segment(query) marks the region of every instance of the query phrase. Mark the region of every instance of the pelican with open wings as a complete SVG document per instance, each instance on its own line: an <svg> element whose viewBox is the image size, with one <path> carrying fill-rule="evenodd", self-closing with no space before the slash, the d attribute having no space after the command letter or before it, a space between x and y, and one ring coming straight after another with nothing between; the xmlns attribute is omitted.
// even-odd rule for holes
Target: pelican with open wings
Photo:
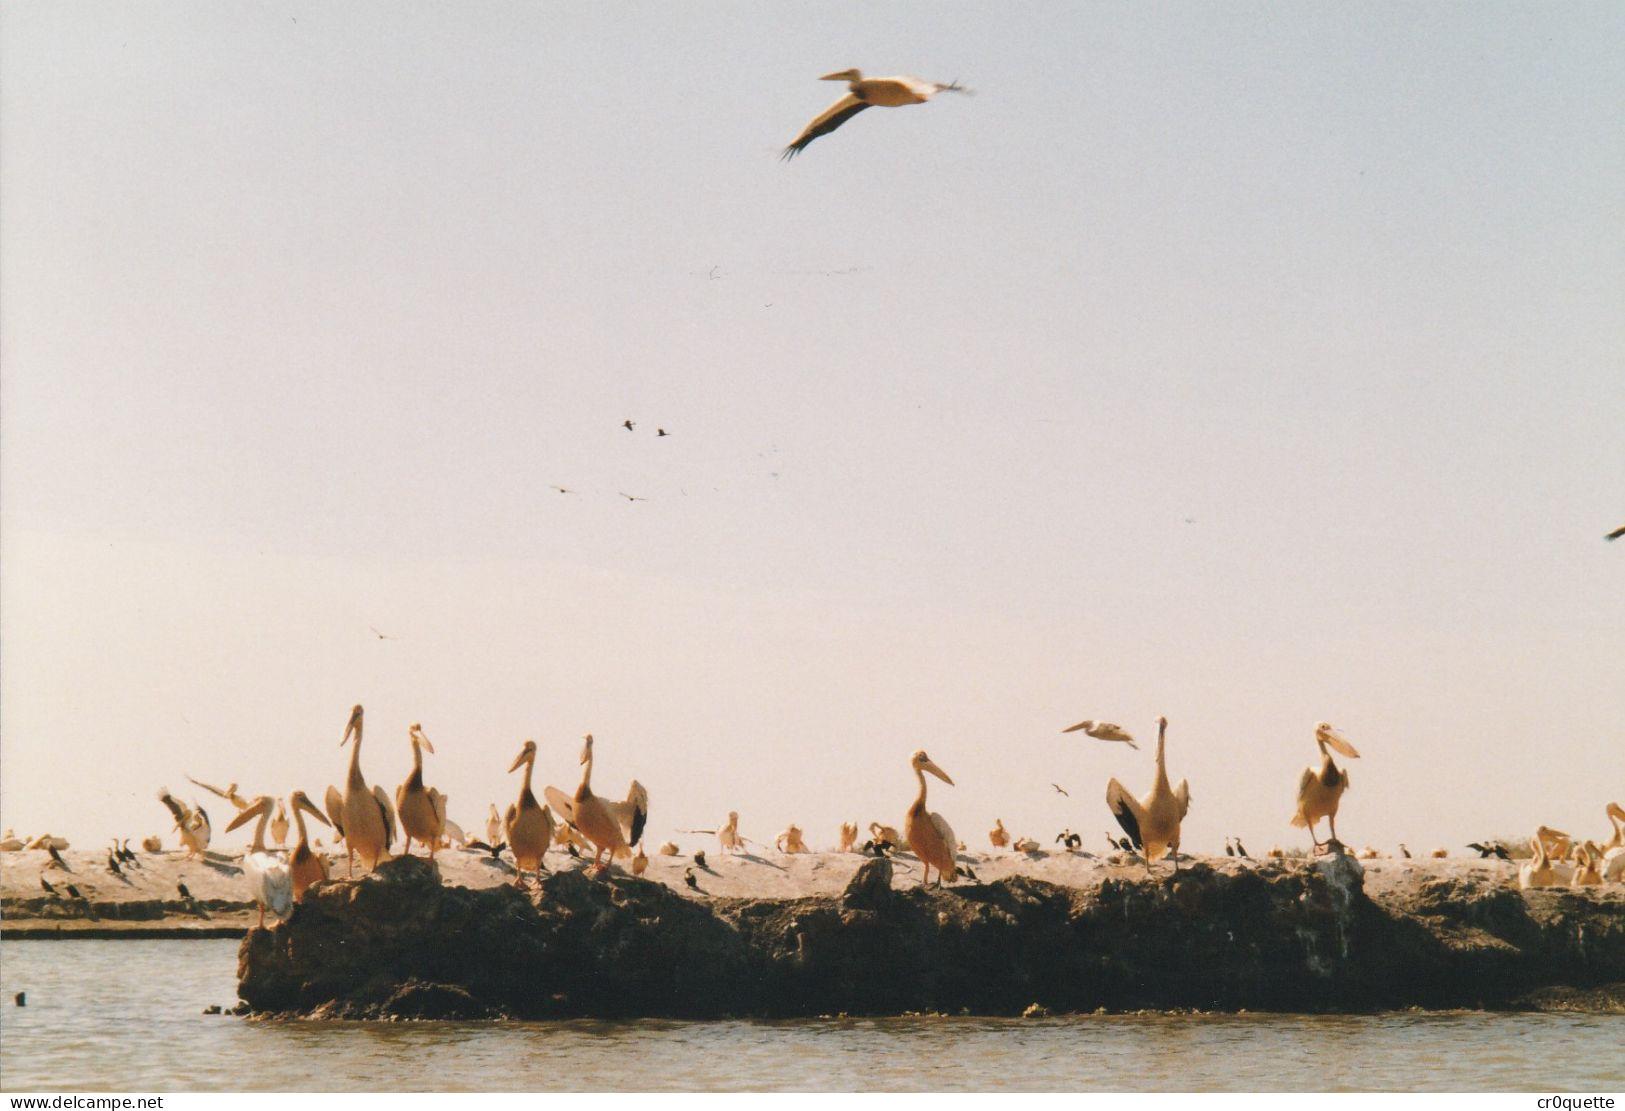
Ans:
<svg viewBox="0 0 1625 1111"><path fill-rule="evenodd" d="M1316 852L1337 842L1335 819L1341 797L1350 784L1347 772L1338 768L1328 748L1348 758L1359 758L1360 754L1334 727L1323 721L1316 724L1315 739L1322 756L1321 768L1307 767L1300 777L1296 812L1291 821L1292 826L1309 829ZM1322 817L1328 820L1330 839L1322 843L1314 834L1314 826Z"/></svg>
<svg viewBox="0 0 1625 1111"><path fill-rule="evenodd" d="M1155 759L1156 775L1152 789L1141 799L1135 799L1114 777L1109 781L1106 794L1107 804L1134 846L1142 852L1148 871L1153 860L1159 859L1171 848L1174 853L1174 871L1178 871L1178 853L1182 820L1189 810L1190 796L1188 784L1184 779L1175 787L1170 785L1166 770L1165 747L1167 719L1163 717L1158 720L1159 730Z"/></svg>
<svg viewBox="0 0 1625 1111"><path fill-rule="evenodd" d="M648 797L645 788L637 780L632 780L626 801L617 802L595 795L590 784L593 762L593 738L589 733L585 737L580 761L583 767L582 781L572 797L553 787L545 787L544 794L552 808L595 846L594 869L602 872L615 857L631 857L631 849L641 838L648 814ZM609 860L600 860L607 851Z"/></svg>
<svg viewBox="0 0 1625 1111"><path fill-rule="evenodd" d="M782 159L791 159L815 139L836 129L859 112L872 106L895 107L924 103L937 93L946 91L969 92L956 82L945 83L931 82L908 76L865 78L857 68L824 75L820 80L848 82L848 92L811 121L781 155Z"/></svg>

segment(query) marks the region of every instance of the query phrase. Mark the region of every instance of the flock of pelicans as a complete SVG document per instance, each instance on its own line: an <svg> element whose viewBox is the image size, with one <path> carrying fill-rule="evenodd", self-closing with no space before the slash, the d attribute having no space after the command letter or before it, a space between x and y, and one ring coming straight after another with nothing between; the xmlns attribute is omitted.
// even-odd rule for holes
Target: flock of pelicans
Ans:
<svg viewBox="0 0 1625 1111"><path fill-rule="evenodd" d="M417 840L432 858L439 849L456 846L512 856L516 885L546 870L543 856L555 846L578 858L590 849L593 869L600 872L617 858L630 858L633 875L642 875L649 862L641 841L648 814L648 792L634 779L623 800L604 798L592 789L593 737L586 735L580 755L581 781L573 792L544 787L545 806L531 788L538 746L527 740L507 771L524 770L517 798L500 817L492 804L483 841L472 839L447 817L447 796L423 782L423 753L435 750L419 724L408 727L413 769L392 797L380 786L369 786L360 767L364 712L358 704L351 712L339 746L352 744L344 790L328 786L321 810L299 789L282 801L266 794L246 800L231 783L226 789L191 781L231 802L237 810L226 831L254 822L253 842L242 863L263 924L266 911L283 918L314 884L329 878L328 856L311 843L305 817L331 828L345 846L348 875L353 875L357 855L370 871L386 858L402 833L407 854ZM1146 868L1171 855L1175 872L1179 869L1181 827L1192 800L1187 781L1171 784L1166 769L1167 718L1160 718L1155 755L1155 776L1149 791L1137 798L1112 777L1104 796L1125 837L1107 836L1114 849L1138 853ZM1519 887L1578 886L1625 880L1625 808L1610 802L1606 808L1613 835L1605 841L1582 840L1542 824L1530 840L1531 859L1519 869ZM965 847L942 814L927 809L927 773L952 786L954 780L922 750L909 759L919 787L900 830L875 822L861 851L881 855L897 848L911 851L922 864L921 884L947 882L970 871L955 862ZM1360 753L1333 727L1322 721L1314 729L1321 762L1302 771L1292 825L1309 830L1314 851L1344 852L1334 822L1350 778L1333 757L1358 758ZM186 805L164 789L158 797L170 811L188 857L206 853L213 831L203 807ZM1133 736L1117 724L1085 720L1062 731L1138 748ZM25 842L7 833L0 851L44 847L58 863L68 842L48 835ZM988 835L993 847L1031 853L1040 848L1031 838L1011 838L1000 818ZM724 851L745 851L736 812L721 829L683 831L716 835ZM792 824L774 843L782 853L808 852L801 830ZM273 851L264 842L268 827L276 844L286 844L290 813L297 839L292 851ZM839 851L857 851L857 824L842 824ZM134 855L116 843L108 859L111 871ZM1510 858L1503 845L1473 844L1481 854ZM1057 840L1076 850L1082 839L1067 830ZM1226 854L1248 856L1238 837ZM665 856L680 851L670 841L657 850ZM162 849L159 838L142 842L150 852ZM1323 819L1328 827L1325 841L1314 832ZM1368 848L1360 857L1381 855ZM1286 855L1275 847L1266 856Z"/></svg>

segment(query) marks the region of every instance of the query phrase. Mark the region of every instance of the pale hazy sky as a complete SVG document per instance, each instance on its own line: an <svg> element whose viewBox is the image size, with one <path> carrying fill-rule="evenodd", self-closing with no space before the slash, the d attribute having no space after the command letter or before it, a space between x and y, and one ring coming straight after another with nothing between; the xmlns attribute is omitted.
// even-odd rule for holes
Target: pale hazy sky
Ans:
<svg viewBox="0 0 1625 1111"><path fill-rule="evenodd" d="M1058 734L1086 715L1119 721L1149 741L1167 714L1171 773L1192 783L1187 848L1305 843L1287 824L1317 718L1333 721L1361 749L1338 827L1349 843L1426 848L1553 825L1598 835L1605 800L1625 796L1625 544L1601 539L1625 518L1625 14L1621 4L1009 4L6 4L0 39L0 824L90 842L168 828L154 791L193 776L275 794L341 782L348 707L366 704L365 774L392 790L409 767L406 724L419 720L438 748L426 771L469 827L518 789L505 770L526 737L539 741L538 780L573 786L580 735L596 734L600 792L647 784L654 840L739 809L745 834L767 840L793 819L825 845L842 819L899 821L914 789L907 756L921 746L958 781L930 798L975 848L994 819L1045 840L1070 825L1099 848L1107 777L1148 788L1152 754ZM964 82L978 94L861 115L786 165L776 155L841 89L816 77L849 67Z"/></svg>

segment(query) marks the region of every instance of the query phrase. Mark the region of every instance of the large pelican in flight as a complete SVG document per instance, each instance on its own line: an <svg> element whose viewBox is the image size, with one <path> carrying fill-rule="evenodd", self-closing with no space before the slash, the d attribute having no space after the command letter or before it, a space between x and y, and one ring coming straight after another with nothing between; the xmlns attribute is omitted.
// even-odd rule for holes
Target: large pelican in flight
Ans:
<svg viewBox="0 0 1625 1111"><path fill-rule="evenodd" d="M1323 757L1319 770L1312 767L1306 768L1300 779L1297 802L1297 811L1291 821L1292 826L1309 829L1316 851L1338 841L1335 829L1335 817L1341 796L1349 786L1349 775L1336 766L1328 747L1349 758L1359 758L1360 754L1334 727L1323 721L1316 724L1315 739ZM1322 843L1314 834L1314 825L1323 817L1329 821L1330 840Z"/></svg>
<svg viewBox="0 0 1625 1111"><path fill-rule="evenodd" d="M926 806L927 788L924 773L928 771L949 785L954 785L952 779L934 763L924 750L918 750L911 756L911 764L919 784L918 794L906 813L903 831L910 847L922 863L922 887L927 884L931 867L936 867L939 873L937 883L940 888L945 877L951 881L956 875L955 854L957 840L947 821L938 813L928 811Z"/></svg>
<svg viewBox="0 0 1625 1111"><path fill-rule="evenodd" d="M1174 871L1178 870L1181 823L1189 808L1190 794L1187 781L1182 779L1176 788L1171 786L1166 772L1165 755L1166 717L1158 719L1159 731L1155 760L1156 776L1153 786L1144 798L1137 800L1113 777L1107 785L1106 800L1115 817L1135 847L1141 851L1149 872L1151 863L1171 848L1174 852Z"/></svg>
<svg viewBox="0 0 1625 1111"><path fill-rule="evenodd" d="M1137 748L1134 737L1114 723L1085 720L1063 729L1061 733L1070 733L1082 730L1089 736L1097 739L1127 743L1132 748Z"/></svg>
<svg viewBox="0 0 1625 1111"><path fill-rule="evenodd" d="M825 75L819 80L848 82L848 93L811 121L781 155L783 159L791 159L815 139L836 129L853 116L871 106L895 107L924 103L937 93L945 91L969 92L956 82L946 83L930 82L907 76L864 78L860 70L854 68Z"/></svg>

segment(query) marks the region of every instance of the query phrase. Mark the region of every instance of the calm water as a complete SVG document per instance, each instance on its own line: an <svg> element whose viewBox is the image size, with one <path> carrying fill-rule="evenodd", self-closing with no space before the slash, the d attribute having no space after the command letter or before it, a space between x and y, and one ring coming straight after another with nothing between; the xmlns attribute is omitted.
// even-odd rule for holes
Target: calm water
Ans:
<svg viewBox="0 0 1625 1111"><path fill-rule="evenodd" d="M436 1023L362 1024L246 1020L200 1013L208 1004L234 1005L236 941L9 941L0 946L0 1085L7 1090L524 1090L569 1089L740 1090L1077 1090L1280 1090L1313 1089L1487 1090L1617 1090L1625 1085L1625 1016L1398 1014L1371 1017L1207 1016L1080 1016L1031 1020L946 1018L696 1022ZM27 1007L10 1004L16 991L27 991Z"/></svg>

